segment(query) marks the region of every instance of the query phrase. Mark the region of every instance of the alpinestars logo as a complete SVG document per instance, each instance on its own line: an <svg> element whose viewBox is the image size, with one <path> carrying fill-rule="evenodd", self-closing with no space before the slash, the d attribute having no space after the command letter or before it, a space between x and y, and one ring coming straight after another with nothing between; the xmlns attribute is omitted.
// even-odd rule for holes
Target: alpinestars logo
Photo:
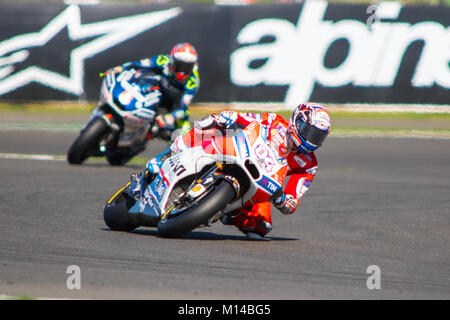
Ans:
<svg viewBox="0 0 450 320"><path fill-rule="evenodd" d="M71 5L50 21L47 25L37 32L19 35L0 42L0 95L7 93L34 82L59 90L79 96L84 92L84 61L133 37L178 16L181 12L181 8L175 8L98 22L86 24L80 24L80 8L75 5ZM91 38L93 39L72 50L70 54L69 76L45 69L37 65L30 66L23 70L15 72L15 64L26 61L30 54L28 49L45 45L60 32L65 28L67 28L69 39L75 41Z"/></svg>
<svg viewBox="0 0 450 320"><path fill-rule="evenodd" d="M401 4L384 2L379 6L389 9L386 15L391 21L379 21L367 25L359 20L345 19L334 21L326 19L328 2L323 0L305 0L296 24L284 19L267 18L251 21L238 33L237 42L242 45L232 53L230 59L230 79L237 86L249 87L261 84L272 86L289 86L284 101L285 105L291 108L310 100L316 83L323 87L336 88L351 85L356 88L392 88L395 82L405 53L410 44L419 41L424 41L424 47L419 57L408 85L417 88L430 88L436 85L446 89L450 88L450 28L434 21L424 21L413 23L395 21L399 16L402 9ZM338 66L330 67L325 65L325 57L335 42L340 39L347 40L349 47L346 58ZM275 37L276 41L272 43L261 43L261 39L267 35ZM252 61L267 60L264 64L256 68L251 67Z"/></svg>

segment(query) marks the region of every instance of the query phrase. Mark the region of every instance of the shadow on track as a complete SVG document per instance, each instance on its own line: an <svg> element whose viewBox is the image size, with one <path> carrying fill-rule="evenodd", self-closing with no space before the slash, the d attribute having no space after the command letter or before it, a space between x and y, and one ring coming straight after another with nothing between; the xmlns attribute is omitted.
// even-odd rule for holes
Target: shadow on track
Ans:
<svg viewBox="0 0 450 320"><path fill-rule="evenodd" d="M193 231L182 237L178 238L173 238L175 239L198 240L203 240L201 241L210 240L224 240L243 241L247 241L255 242L254 240L250 240L244 235L230 235L218 234L210 232ZM139 229L129 232L130 233L140 235L159 237L158 236L157 230ZM274 237L267 237L266 236L267 240L276 241L297 241L300 240L296 238ZM102 228L103 231L115 231L107 228ZM265 242L264 240L260 242Z"/></svg>

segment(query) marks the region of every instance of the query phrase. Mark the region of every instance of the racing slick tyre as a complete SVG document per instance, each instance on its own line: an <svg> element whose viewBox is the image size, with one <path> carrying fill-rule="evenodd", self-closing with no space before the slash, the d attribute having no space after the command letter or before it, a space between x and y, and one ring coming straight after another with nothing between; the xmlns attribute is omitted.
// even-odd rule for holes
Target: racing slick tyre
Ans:
<svg viewBox="0 0 450 320"><path fill-rule="evenodd" d="M70 164L80 164L84 161L98 149L101 139L109 132L109 127L105 121L101 118L94 118L80 133L80 134L71 146L68 152L67 159Z"/></svg>
<svg viewBox="0 0 450 320"><path fill-rule="evenodd" d="M235 199L235 192L232 186L227 181L221 181L216 187L205 196L198 201L189 204L187 208L180 208L174 209L163 217L159 222L157 227L159 236L170 238L180 237L188 233L197 227L208 222L209 219L222 210Z"/></svg>
<svg viewBox="0 0 450 320"><path fill-rule="evenodd" d="M124 192L126 192L128 184L120 190L109 200L104 209L104 220L106 224L110 229L120 231L131 231L138 227L139 225L128 212L132 206L134 201L125 195Z"/></svg>

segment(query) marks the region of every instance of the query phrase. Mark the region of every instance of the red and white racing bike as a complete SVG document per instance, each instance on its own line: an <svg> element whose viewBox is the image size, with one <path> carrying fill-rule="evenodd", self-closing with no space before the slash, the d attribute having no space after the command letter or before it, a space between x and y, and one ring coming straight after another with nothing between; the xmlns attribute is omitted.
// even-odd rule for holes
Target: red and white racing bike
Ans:
<svg viewBox="0 0 450 320"><path fill-rule="evenodd" d="M179 136L174 143L186 146L177 152L173 152L164 160L159 173L151 179L144 191L135 199L129 195L130 182L112 196L104 208L104 221L112 230L130 231L140 226L158 227L158 235L165 237L180 237L201 226L210 226L223 215L241 207L248 202L255 203L269 200L281 191L287 171L287 162L267 140L268 134L267 127L255 121L233 136L224 136L214 133L208 137L199 129L195 128L183 136Z"/></svg>

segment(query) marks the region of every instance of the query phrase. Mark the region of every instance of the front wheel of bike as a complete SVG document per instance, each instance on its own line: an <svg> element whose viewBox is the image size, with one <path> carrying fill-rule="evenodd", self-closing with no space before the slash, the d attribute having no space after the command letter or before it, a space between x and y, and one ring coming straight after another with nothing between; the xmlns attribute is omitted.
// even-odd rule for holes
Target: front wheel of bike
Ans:
<svg viewBox="0 0 450 320"><path fill-rule="evenodd" d="M158 235L162 237L174 238L175 237L180 237L188 233L197 227L208 222L209 219L222 210L235 199L235 192L232 186L227 181L222 181L217 185L208 194L196 202L190 204L184 208L175 208L161 219L158 224Z"/></svg>
<svg viewBox="0 0 450 320"><path fill-rule="evenodd" d="M132 231L140 225L135 221L134 222L133 216L128 212L135 202L124 194L129 186L128 184L120 189L107 203L104 208L104 222L110 229L120 231Z"/></svg>
<svg viewBox="0 0 450 320"><path fill-rule="evenodd" d="M67 159L70 164L80 164L83 162L98 149L100 141L105 137L109 130L109 127L105 121L101 118L95 118L82 130L80 134L77 138L73 143L70 148L67 155Z"/></svg>

